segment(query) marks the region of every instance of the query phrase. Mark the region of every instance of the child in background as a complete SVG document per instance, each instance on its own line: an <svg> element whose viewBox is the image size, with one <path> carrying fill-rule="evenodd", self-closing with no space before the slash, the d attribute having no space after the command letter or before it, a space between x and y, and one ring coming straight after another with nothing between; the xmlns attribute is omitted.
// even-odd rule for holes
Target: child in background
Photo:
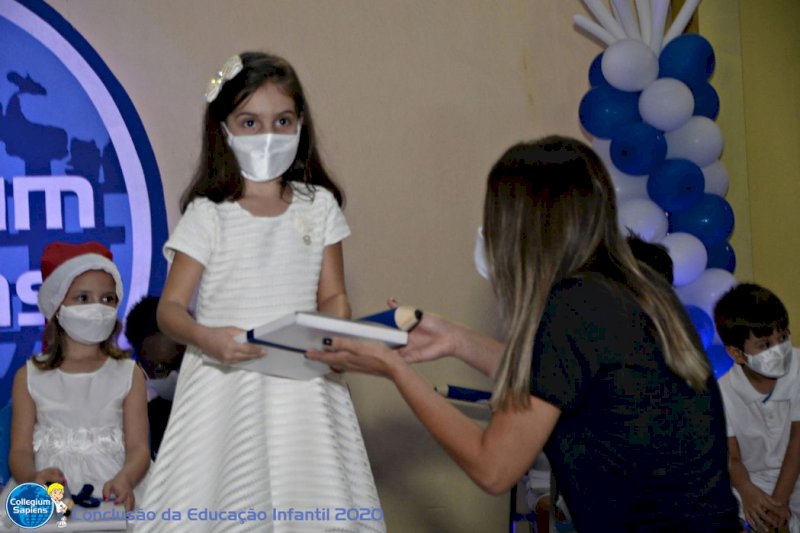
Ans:
<svg viewBox="0 0 800 533"><path fill-rule="evenodd" d="M344 532L385 531L382 514L368 459L348 389L336 375L301 382L203 362L203 353L225 364L264 356L262 348L235 340L244 331L294 311L318 311L343 318L351 315L343 275L342 241L350 232L341 210L342 195L325 170L317 150L312 117L296 72L284 59L263 53L247 52L230 58L208 89L202 155L194 178L182 199L183 216L164 248L171 265L158 308L158 321L163 333L188 346L179 376L171 418L163 440L145 501L145 509L210 509L252 514L258 521L234 525L243 530L294 532L334 530ZM301 513L325 509L367 508L368 519L338 520L333 516L317 516L311 520ZM143 531L186 531L184 523L155 521L144 524ZM206 532L234 527L225 521L206 524ZM195 290L199 288L195 317L188 312Z"/></svg>
<svg viewBox="0 0 800 533"><path fill-rule="evenodd" d="M671 286L674 281L674 265L672 260L666 247L661 244L648 242L635 235L627 237L627 241L635 258L649 267L662 276Z"/></svg>
<svg viewBox="0 0 800 533"><path fill-rule="evenodd" d="M731 481L741 504L742 517L759 532L787 526L792 533L800 532L800 486L797 482L800 465L800 364L798 349L792 349L789 334L789 319L786 309L778 297L766 288L750 283L736 286L723 296L716 305L714 315L717 330L731 358L737 363L719 381L724 403L730 454Z"/></svg>
<svg viewBox="0 0 800 533"><path fill-rule="evenodd" d="M116 311L123 294L122 283L110 251L100 243L90 242L83 244L51 243L44 249L41 262L43 281L38 294L39 308L46 320L44 349L16 372L12 391L12 437L9 464L13 480L7 487L2 502L15 484L25 482L70 484L74 494L88 484L94 486L93 497L113 500L130 511L140 499L144 478L150 464L147 442L147 420L144 376L131 359L115 344L120 328Z"/></svg>
<svg viewBox="0 0 800 533"><path fill-rule="evenodd" d="M177 381L178 373L186 346L177 343L162 333L157 324L156 315L159 298L154 296L147 296L138 302L130 311L126 319L125 334L146 376L151 455L155 459L168 422Z"/></svg>

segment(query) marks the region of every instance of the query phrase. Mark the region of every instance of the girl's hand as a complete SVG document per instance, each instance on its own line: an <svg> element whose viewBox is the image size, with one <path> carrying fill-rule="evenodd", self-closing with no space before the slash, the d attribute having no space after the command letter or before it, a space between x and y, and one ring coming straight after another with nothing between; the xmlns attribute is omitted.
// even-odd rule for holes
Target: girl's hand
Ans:
<svg viewBox="0 0 800 533"><path fill-rule="evenodd" d="M306 354L309 359L321 361L328 364L336 371L347 370L372 375L384 377L391 379L398 366L404 363L397 353L381 343L334 337L330 342L331 351L310 351Z"/></svg>
<svg viewBox="0 0 800 533"><path fill-rule="evenodd" d="M789 518L789 511L787 507L782 505L751 482L748 487L740 492L745 520L752 526L758 530L767 530L783 526Z"/></svg>
<svg viewBox="0 0 800 533"><path fill-rule="evenodd" d="M61 470L55 467L48 467L36 472L34 476L33 482L45 486L49 483L57 482L66 485L66 480Z"/></svg>
<svg viewBox="0 0 800 533"><path fill-rule="evenodd" d="M103 500L106 501L113 497L114 504L119 505L124 505L126 511L132 511L135 504L135 500L132 483L125 474L119 473L113 479L105 483L102 490Z"/></svg>
<svg viewBox="0 0 800 533"><path fill-rule="evenodd" d="M266 349L254 344L239 342L236 337L245 331L234 327L219 327L217 328L206 328L204 333L202 342L199 347L207 354L215 358L224 363L234 363L258 358L266 355Z"/></svg>

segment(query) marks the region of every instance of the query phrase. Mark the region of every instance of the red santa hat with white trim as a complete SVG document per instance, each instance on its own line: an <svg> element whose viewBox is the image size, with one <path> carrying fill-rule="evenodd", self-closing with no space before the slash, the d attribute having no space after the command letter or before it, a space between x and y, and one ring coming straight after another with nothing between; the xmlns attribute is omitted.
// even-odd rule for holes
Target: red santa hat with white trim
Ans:
<svg viewBox="0 0 800 533"><path fill-rule="evenodd" d="M47 245L43 252L41 260L41 271L43 280L38 293L38 304L41 312L47 320L51 319L61 305L74 279L87 271L96 270L104 271L110 274L115 281L117 298L121 303L123 296L123 286L120 274L116 266L113 262L113 256L110 250L102 244L97 242L89 242L78 244L55 242Z"/></svg>

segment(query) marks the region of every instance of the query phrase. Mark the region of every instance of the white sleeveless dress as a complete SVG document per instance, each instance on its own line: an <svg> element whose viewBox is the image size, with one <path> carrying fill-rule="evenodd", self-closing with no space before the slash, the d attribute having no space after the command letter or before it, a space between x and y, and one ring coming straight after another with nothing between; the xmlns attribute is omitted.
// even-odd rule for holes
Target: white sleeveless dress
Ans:
<svg viewBox="0 0 800 533"><path fill-rule="evenodd" d="M170 419L152 472L142 511L158 513L159 519L138 523L136 530L159 533L175 531L344 532L385 532L383 516L363 440L348 389L341 380L329 377L300 381L278 378L255 372L204 364L197 348L189 346L183 360ZM324 247L343 240L350 231L336 202L328 190L316 189L313 199L296 191L287 211L278 217L255 217L234 202L213 203L204 198L192 201L164 248L169 260L177 250L199 261L205 267L197 298L196 320L207 326L234 326L247 330L293 311L314 310Z"/></svg>
<svg viewBox="0 0 800 533"><path fill-rule="evenodd" d="M102 499L102 487L121 470L125 461L125 443L123 427L123 403L131 388L135 362L129 359L117 360L109 358L96 371L85 373L67 373L59 369L41 370L34 365L32 359L27 362L28 389L37 409L33 438L35 470L56 466L62 471L73 493L79 492L86 483L94 486L93 496ZM136 501L141 503L145 482L141 482L134 490ZM12 478L0 497L3 503L16 483Z"/></svg>

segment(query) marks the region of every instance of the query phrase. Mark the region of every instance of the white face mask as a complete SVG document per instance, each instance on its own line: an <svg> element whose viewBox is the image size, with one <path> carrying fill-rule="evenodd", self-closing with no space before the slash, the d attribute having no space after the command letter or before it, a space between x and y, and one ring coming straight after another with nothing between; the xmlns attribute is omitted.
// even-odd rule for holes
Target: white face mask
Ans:
<svg viewBox="0 0 800 533"><path fill-rule="evenodd" d="M148 391L148 400L152 399L156 397L160 397L171 402L173 400L178 377L178 372L172 370L167 377L161 378L147 378L146 383Z"/></svg>
<svg viewBox="0 0 800 533"><path fill-rule="evenodd" d="M484 279L489 280L489 269L488 260L486 254L485 240L483 234L483 228L479 227L477 231L473 255L474 263L476 270Z"/></svg>
<svg viewBox="0 0 800 533"><path fill-rule="evenodd" d="M272 133L252 135L245 135L233 136L223 122L222 126L226 134L226 139L236 158L244 177L255 182L263 182L275 179L283 175L291 166L295 159L299 143L302 123L298 122L296 134L276 134Z"/></svg>
<svg viewBox="0 0 800 533"><path fill-rule="evenodd" d="M788 339L784 342L774 346L755 355L749 355L745 353L747 360L747 366L755 372L765 377L774 378L779 378L787 374L790 366L792 351L791 341Z"/></svg>
<svg viewBox="0 0 800 533"><path fill-rule="evenodd" d="M85 344L96 344L106 340L111 336L117 321L117 309L104 304L82 304L70 306L61 306L58 312L57 317L60 324L66 332L73 340Z"/></svg>

